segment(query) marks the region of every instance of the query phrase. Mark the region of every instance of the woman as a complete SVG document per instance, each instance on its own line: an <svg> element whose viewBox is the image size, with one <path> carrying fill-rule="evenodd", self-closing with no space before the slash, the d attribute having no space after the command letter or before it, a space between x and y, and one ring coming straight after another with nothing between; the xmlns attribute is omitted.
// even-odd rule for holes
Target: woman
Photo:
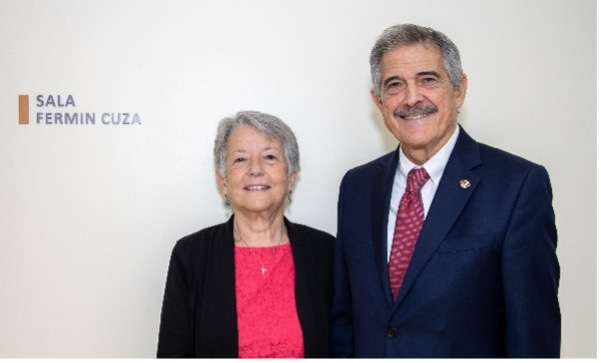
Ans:
<svg viewBox="0 0 601 363"><path fill-rule="evenodd" d="M328 357L329 314L331 298L331 271L334 237L322 231L290 222L284 215L285 203L291 201L290 196L300 168L297 141L289 127L276 117L262 113L249 111L238 113L235 117L223 119L219 125L214 150L216 179L227 205L232 207L233 214L226 223L204 229L178 241L172 252L167 279L161 317L157 357L246 357L250 358L277 357L285 358L302 357Z"/></svg>

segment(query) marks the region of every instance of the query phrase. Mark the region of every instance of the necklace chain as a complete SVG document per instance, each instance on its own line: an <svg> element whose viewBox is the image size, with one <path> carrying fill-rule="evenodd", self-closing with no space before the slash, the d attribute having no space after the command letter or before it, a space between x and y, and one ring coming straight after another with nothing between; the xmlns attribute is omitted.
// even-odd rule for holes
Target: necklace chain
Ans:
<svg viewBox="0 0 601 363"><path fill-rule="evenodd" d="M255 251L243 238L238 229L236 225L234 225L234 231L240 241L241 241L246 245L257 260L261 265L261 274L264 276L267 271L266 265L268 264L273 257L275 253L275 248L271 248L271 254L268 259L264 262L260 259L258 254ZM282 243L284 239L284 235L283 235L279 242L274 246L271 247L277 247Z"/></svg>

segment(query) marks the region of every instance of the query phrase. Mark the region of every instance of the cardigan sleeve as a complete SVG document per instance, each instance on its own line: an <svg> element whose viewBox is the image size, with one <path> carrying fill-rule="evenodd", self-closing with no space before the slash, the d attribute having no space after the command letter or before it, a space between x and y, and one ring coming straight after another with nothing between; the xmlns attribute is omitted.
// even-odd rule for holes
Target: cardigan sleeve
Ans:
<svg viewBox="0 0 601 363"><path fill-rule="evenodd" d="M170 260L167 277L161 314L158 345L157 352L157 358L185 358L194 356L194 350L191 308L189 305L188 293L188 266L186 266L186 261L183 255L180 241L173 249Z"/></svg>
<svg viewBox="0 0 601 363"><path fill-rule="evenodd" d="M179 240L173 249L169 265L161 315L157 354L157 358L174 358L178 357L197 358L221 358L238 357L234 270L233 216L228 222L203 229Z"/></svg>

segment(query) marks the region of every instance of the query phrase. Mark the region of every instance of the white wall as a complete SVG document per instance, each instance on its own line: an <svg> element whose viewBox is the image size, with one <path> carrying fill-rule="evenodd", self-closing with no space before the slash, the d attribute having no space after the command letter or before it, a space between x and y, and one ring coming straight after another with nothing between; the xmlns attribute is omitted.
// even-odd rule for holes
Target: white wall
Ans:
<svg viewBox="0 0 601 363"><path fill-rule="evenodd" d="M301 146L302 172L288 216L293 220L336 233L337 187L345 170L383 154L396 146L369 97L368 53L376 37L391 24L409 22L430 26L446 33L460 48L470 87L460 120L473 137L547 166L553 182L559 237L558 252L562 268L560 297L563 314L563 357L596 357L596 3L592 0L519 0L497 1L450 0L404 1L281 0L159 1L1 0L0 5L0 291L0 357L152 357L155 351L162 294L170 250L177 239L203 227L224 221L227 216L213 179L212 146L217 121L242 109L254 109L278 115L295 130ZM139 113L140 125L51 125L35 122L36 112ZM35 95L72 95L76 107L37 107ZM30 95L30 125L18 125L17 95Z"/></svg>

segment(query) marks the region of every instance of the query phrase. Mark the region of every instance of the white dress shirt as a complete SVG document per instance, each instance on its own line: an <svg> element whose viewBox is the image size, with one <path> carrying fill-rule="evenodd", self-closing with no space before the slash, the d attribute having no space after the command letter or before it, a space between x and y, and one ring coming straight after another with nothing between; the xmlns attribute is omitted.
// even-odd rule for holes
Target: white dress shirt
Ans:
<svg viewBox="0 0 601 363"><path fill-rule="evenodd" d="M423 167L428 173L430 177L421 189L421 193L424 210L424 217L426 218L447 163L456 143L459 133L459 126L457 126L452 136L442 148L429 160L424 165L420 166L416 165L404 155L401 148L399 148L399 165L397 169L392 190L391 200L388 221L388 257L389 259L392 246L396 221L397 213L400 201L405 191L406 187L407 174L411 169Z"/></svg>

